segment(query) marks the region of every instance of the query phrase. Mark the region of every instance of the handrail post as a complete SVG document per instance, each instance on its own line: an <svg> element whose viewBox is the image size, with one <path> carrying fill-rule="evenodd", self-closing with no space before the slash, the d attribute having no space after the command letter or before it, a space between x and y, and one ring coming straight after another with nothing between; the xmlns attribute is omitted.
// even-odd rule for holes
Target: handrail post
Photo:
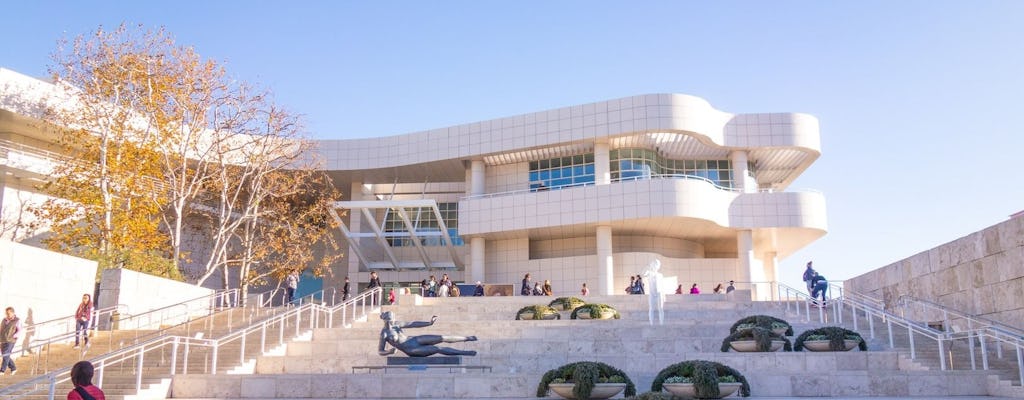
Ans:
<svg viewBox="0 0 1024 400"><path fill-rule="evenodd" d="M974 331L968 331L968 344L970 348L970 358L972 370L977 370L976 361L976 357L975 352L976 352L974 344Z"/></svg>
<svg viewBox="0 0 1024 400"><path fill-rule="evenodd" d="M247 332L243 331L241 335L240 342L240 355L239 362L240 364L244 364L245 360L245 355L246 339L248 335Z"/></svg>
<svg viewBox="0 0 1024 400"><path fill-rule="evenodd" d="M987 347L984 334L980 334L979 337L980 346L981 348L982 366L985 371L989 369L988 357L987 352Z"/></svg>
<svg viewBox="0 0 1024 400"><path fill-rule="evenodd" d="M261 324L261 334L260 351L260 355L265 354L266 350L266 331L267 329L266 322L262 323Z"/></svg>
<svg viewBox="0 0 1024 400"><path fill-rule="evenodd" d="M1021 340L1017 339L1014 344L1015 344L1017 359L1018 369L1020 382L1024 382L1024 358L1022 358L1022 351L1020 341Z"/></svg>
<svg viewBox="0 0 1024 400"><path fill-rule="evenodd" d="M136 372L136 377L135 388L136 392L141 390L142 382L142 377L144 361L145 347L139 350Z"/></svg>
<svg viewBox="0 0 1024 400"><path fill-rule="evenodd" d="M170 366L170 376L174 376L176 372L177 362L177 356L179 341L179 337L175 336L172 343L171 357Z"/></svg>
<svg viewBox="0 0 1024 400"><path fill-rule="evenodd" d="M857 314L856 310L856 306L851 302L850 307L851 305L851 312L852 316L853 328L854 331L858 331L859 329ZM867 315L868 311L869 310L865 309L863 310Z"/></svg>
<svg viewBox="0 0 1024 400"><path fill-rule="evenodd" d="M96 367L98 368L97 386L102 386L104 381L105 361L106 360L102 360L97 364L100 364Z"/></svg>
<svg viewBox="0 0 1024 400"><path fill-rule="evenodd" d="M218 362L217 361L219 349L219 341L215 340L213 342L213 346L211 354L212 355L211 368L210 374L217 374L217 366Z"/></svg>
<svg viewBox="0 0 1024 400"><path fill-rule="evenodd" d="M865 310L865 315L868 320L870 333L870 338L875 339L875 332L872 314ZM853 319L856 320L856 315L857 314L853 313Z"/></svg>
<svg viewBox="0 0 1024 400"><path fill-rule="evenodd" d="M938 343L938 347L939 357L941 369L943 371L947 370L946 361L945 347L943 338L939 335L937 338Z"/></svg>
<svg viewBox="0 0 1024 400"><path fill-rule="evenodd" d="M182 374L187 376L188 370L188 361L190 350L190 341L186 340L183 352L182 363L183 361L183 367Z"/></svg>
<svg viewBox="0 0 1024 400"><path fill-rule="evenodd" d="M56 389L56 377L55 375L51 375L49 379L49 385L48 398L49 400L53 400L55 399Z"/></svg>
<svg viewBox="0 0 1024 400"><path fill-rule="evenodd" d="M804 302L805 314L805 318L806 322L810 322L810 315L809 311L810 305L810 300Z"/></svg>
<svg viewBox="0 0 1024 400"><path fill-rule="evenodd" d="M916 359L916 352L914 339L913 334L913 328L911 323L907 323L909 343L911 352L911 360ZM940 354L940 364L942 359Z"/></svg>
<svg viewBox="0 0 1024 400"><path fill-rule="evenodd" d="M892 326L892 323L890 318L886 317L886 321L889 340L890 349L895 349L893 332Z"/></svg>
<svg viewBox="0 0 1024 400"><path fill-rule="evenodd" d="M825 322L825 318L824 311L825 305L823 304L818 306L819 322L820 323L824 324Z"/></svg>

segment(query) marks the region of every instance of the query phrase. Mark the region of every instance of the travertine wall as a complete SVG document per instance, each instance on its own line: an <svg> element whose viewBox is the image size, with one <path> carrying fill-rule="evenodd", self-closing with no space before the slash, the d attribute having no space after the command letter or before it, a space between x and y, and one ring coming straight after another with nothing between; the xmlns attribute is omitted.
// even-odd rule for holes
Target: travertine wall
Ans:
<svg viewBox="0 0 1024 400"><path fill-rule="evenodd" d="M1024 218L1017 217L899 261L846 281L844 285L847 289L882 299L892 308L901 295L909 295L971 314L988 318L1018 327L1024 327Z"/></svg>

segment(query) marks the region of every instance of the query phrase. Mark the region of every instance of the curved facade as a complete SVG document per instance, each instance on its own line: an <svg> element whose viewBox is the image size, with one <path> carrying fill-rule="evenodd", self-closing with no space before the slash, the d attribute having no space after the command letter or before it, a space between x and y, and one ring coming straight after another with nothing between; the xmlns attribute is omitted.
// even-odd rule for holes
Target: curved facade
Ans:
<svg viewBox="0 0 1024 400"><path fill-rule="evenodd" d="M821 155L817 118L797 113L733 114L714 109L706 100L680 94L651 94L599 102L383 138L321 141L320 151L327 168L350 197L337 205L349 211L344 218L350 250L347 274L366 280L364 271L378 270L385 282L417 282L430 273L423 270L441 269L460 282L517 283L528 272L537 280L549 280L563 293L574 292L585 282L596 293L616 294L655 257L662 261L664 274L706 288L723 281L752 282L776 280L776 262L827 233L824 195L815 191L786 192L786 188ZM422 223L422 217L443 211L452 214L443 225Z"/></svg>

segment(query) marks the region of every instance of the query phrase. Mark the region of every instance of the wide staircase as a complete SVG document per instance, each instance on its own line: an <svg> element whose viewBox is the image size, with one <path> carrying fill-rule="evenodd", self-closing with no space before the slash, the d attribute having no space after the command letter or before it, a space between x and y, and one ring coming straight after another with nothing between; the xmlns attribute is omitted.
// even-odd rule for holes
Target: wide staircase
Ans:
<svg viewBox="0 0 1024 400"><path fill-rule="evenodd" d="M402 304L387 307L400 321L429 320L434 314L440 318L433 327L406 330L406 334L476 335L479 341L453 344L449 346L478 352L478 356L462 358L465 366L490 366L490 372L471 369L413 371L353 372L353 367L382 366L386 359L377 353L382 321L372 318L351 325L349 329L315 328L309 341L290 344L283 354L258 356L253 375L193 374L175 376L170 388L173 399L375 398L535 398L537 383L546 371L574 361L602 361L625 371L642 392L648 390L656 374L665 366L685 360L703 359L721 362L742 372L749 379L754 397L818 397L985 396L1001 381L995 371L971 370L945 371L929 366L924 359L911 360L902 347L889 348L887 339L874 338L868 352L828 352L724 353L719 350L730 326L738 319L755 314L767 314L789 320L797 334L814 327L837 324L852 329L853 317L850 309L841 324L834 306L819 312L796 314L797 307L807 311L805 301L754 302L738 296L712 295L667 296L665 325L649 325L646 296L591 296L587 301L610 304L621 311L621 320L570 320L566 311L561 320L514 321L518 308L550 301L548 297L422 298L422 305ZM858 330L869 339L868 319L859 315Z"/></svg>
<svg viewBox="0 0 1024 400"><path fill-rule="evenodd" d="M51 399L51 391L60 399L73 388L67 377L67 368L79 360L90 360L97 369L94 382L104 389L107 399L166 399L173 374L211 374L252 373L258 355L282 353L287 342L309 335L310 329L320 326L329 326L330 308L317 304L307 304L303 306L267 307L253 303L245 307L231 307L173 326L165 326L158 330L122 330L94 332L89 347L73 348L73 341L51 343L26 356L17 358L18 375L0 377L0 399Z"/></svg>

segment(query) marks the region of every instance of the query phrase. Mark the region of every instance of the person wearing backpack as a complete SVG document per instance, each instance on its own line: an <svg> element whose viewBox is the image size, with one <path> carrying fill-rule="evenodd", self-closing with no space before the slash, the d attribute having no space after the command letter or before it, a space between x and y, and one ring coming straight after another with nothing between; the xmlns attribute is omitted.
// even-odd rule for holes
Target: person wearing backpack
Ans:
<svg viewBox="0 0 1024 400"><path fill-rule="evenodd" d="M105 400L105 394L101 389L93 385L91 381L94 375L94 366L88 361L80 361L72 366L70 373L70 378L75 388L67 394L67 400Z"/></svg>
<svg viewBox="0 0 1024 400"><path fill-rule="evenodd" d="M806 266L806 268L803 274L802 279L806 284L808 293L811 293L813 291L814 287L812 280L816 272L813 268L813 261L809 261Z"/></svg>

